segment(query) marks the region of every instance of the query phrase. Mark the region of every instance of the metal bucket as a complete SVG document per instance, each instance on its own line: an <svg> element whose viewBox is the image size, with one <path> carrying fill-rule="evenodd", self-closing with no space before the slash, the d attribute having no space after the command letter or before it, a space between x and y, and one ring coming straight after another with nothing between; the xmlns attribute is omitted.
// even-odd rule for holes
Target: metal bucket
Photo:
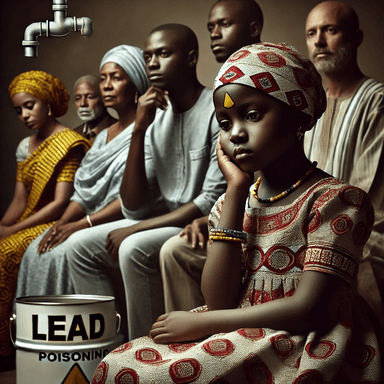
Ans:
<svg viewBox="0 0 384 384"><path fill-rule="evenodd" d="M18 384L26 383L33 384L49 383L54 384L86 384L90 383L95 370L101 360L118 345L117 336L120 326L120 315L115 312L115 306L114 297L108 296L80 295L60 295L56 296L35 296L16 298L16 375Z"/></svg>

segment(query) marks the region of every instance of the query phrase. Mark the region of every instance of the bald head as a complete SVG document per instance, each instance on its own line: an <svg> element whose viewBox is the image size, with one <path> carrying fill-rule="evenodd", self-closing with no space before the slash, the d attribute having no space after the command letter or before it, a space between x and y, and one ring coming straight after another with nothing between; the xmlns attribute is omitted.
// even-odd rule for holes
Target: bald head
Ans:
<svg viewBox="0 0 384 384"><path fill-rule="evenodd" d="M341 70L349 65L353 62L357 63L357 48L361 43L363 38L363 34L359 27L359 22L358 17L354 9L349 5L345 3L337 1L326 1L319 4L311 10L307 18L306 25L306 36L308 49L310 58L313 62L318 70L327 73Z"/></svg>
<svg viewBox="0 0 384 384"><path fill-rule="evenodd" d="M325 1L320 3L312 9L308 16L307 21L314 14L320 14L332 16L338 20L340 26L351 32L353 32L359 29L359 21L358 16L355 10L348 4L343 2L335 1Z"/></svg>

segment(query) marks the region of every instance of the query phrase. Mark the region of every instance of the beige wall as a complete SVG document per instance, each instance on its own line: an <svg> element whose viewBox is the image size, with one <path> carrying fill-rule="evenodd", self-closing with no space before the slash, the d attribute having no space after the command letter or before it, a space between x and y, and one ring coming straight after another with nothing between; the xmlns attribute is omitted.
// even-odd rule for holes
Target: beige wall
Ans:
<svg viewBox="0 0 384 384"><path fill-rule="evenodd" d="M39 58L24 58L21 44L25 27L36 21L52 20L52 0L1 0L0 5L0 50L1 54L0 89L1 120L0 127L0 216L3 214L12 197L15 179L15 165L14 152L19 141L31 132L19 121L13 109L7 94L7 87L12 78L21 72L33 69L44 70L60 78L73 95L73 83L78 77L88 73L97 75L100 59L107 50L119 44L129 44L143 47L148 31L161 24L173 22L186 24L194 30L200 42L200 59L198 67L199 78L206 85L210 87L219 68L209 48L210 42L206 27L208 11L215 0L68 0L69 16L88 16L94 21L94 34L90 37L83 37L78 33L72 33L64 38L40 38ZM279 42L283 41L293 45L306 54L304 27L306 16L311 8L319 2L315 0L259 0L264 13L265 21L262 39L266 41ZM364 73L384 82L384 73L382 69L384 60L384 22L384 0L351 0L350 4L354 6L360 17L362 29L365 33L365 40L359 52L359 61ZM80 122L76 115L72 97L68 114L59 120L70 127L76 127Z"/></svg>

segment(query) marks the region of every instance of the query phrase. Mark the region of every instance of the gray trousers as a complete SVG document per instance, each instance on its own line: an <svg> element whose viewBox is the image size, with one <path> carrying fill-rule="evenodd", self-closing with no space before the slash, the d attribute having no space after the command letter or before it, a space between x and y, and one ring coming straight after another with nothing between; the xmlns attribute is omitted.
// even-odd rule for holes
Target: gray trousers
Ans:
<svg viewBox="0 0 384 384"><path fill-rule="evenodd" d="M124 286L127 312L128 330L130 340L147 335L152 325L164 311L164 304L162 282L159 267L159 251L164 242L182 230L182 228L174 227L166 227L135 233L124 240L119 249L119 258L118 265L112 263L110 257L105 248L108 235L112 230L129 226L139 222L134 220L124 219L121 220L86 229L75 233L67 241L71 242L68 246L68 265L76 293L81 294L111 295L116 296L116 280L114 270L119 266Z"/></svg>

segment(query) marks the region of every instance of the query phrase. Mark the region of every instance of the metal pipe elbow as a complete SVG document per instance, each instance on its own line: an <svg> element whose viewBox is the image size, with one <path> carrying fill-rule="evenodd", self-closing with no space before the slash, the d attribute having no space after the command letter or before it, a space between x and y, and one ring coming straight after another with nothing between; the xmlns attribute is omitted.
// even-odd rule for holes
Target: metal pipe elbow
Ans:
<svg viewBox="0 0 384 384"><path fill-rule="evenodd" d="M38 37L45 35L46 26L41 22L34 22L28 26L25 30L24 35L24 39L22 42L22 46L24 46L24 52L26 57L38 57L38 44L39 46Z"/></svg>
<svg viewBox="0 0 384 384"><path fill-rule="evenodd" d="M43 36L43 29L42 22L35 22L31 24L25 29L24 36L24 41L37 41L37 37L42 36Z"/></svg>

